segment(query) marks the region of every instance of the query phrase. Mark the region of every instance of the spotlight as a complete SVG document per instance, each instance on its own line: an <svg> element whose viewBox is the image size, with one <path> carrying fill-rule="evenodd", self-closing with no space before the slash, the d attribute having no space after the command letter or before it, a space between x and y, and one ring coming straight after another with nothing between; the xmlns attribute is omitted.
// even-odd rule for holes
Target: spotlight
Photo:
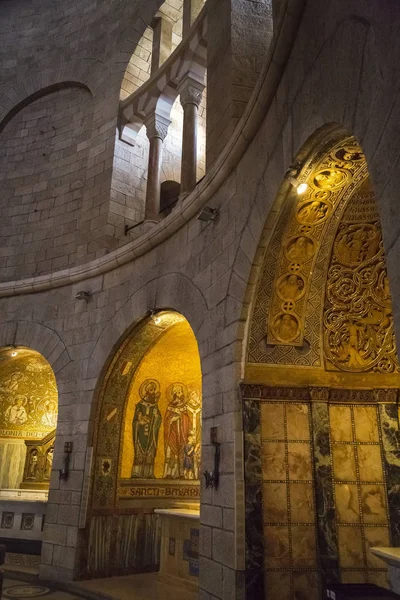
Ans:
<svg viewBox="0 0 400 600"><path fill-rule="evenodd" d="M208 222L213 221L219 216L219 210L206 206L201 211L196 218L204 222Z"/></svg>
<svg viewBox="0 0 400 600"><path fill-rule="evenodd" d="M155 310L151 310L150 313L150 315L155 324L158 325L160 324L162 319L161 318L156 312Z"/></svg>
<svg viewBox="0 0 400 600"><path fill-rule="evenodd" d="M13 351L12 353L11 351L11 356L14 357L16 357L18 353L16 352L18 351Z"/></svg>
<svg viewBox="0 0 400 600"><path fill-rule="evenodd" d="M304 194L307 190L309 186L306 182L299 182L298 177L301 170L301 166L298 162L289 168L286 173L285 177L291 184L295 188L298 195Z"/></svg>
<svg viewBox="0 0 400 600"><path fill-rule="evenodd" d="M300 195L304 194L307 190L309 186L308 185L306 182L302 182L304 183L300 183L297 187L297 194Z"/></svg>

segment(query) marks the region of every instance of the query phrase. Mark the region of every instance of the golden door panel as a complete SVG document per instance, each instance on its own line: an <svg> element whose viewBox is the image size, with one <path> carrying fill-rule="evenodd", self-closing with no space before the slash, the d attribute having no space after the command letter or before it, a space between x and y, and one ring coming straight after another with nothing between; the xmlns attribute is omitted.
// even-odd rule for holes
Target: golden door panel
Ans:
<svg viewBox="0 0 400 600"><path fill-rule="evenodd" d="M289 404L286 411L287 417L287 438L290 440L309 440L310 436L309 417L307 405L301 404Z"/></svg>
<svg viewBox="0 0 400 600"><path fill-rule="evenodd" d="M264 519L264 523L288 523L287 488L287 483L278 483L263 483L263 497Z"/></svg>
<svg viewBox="0 0 400 600"><path fill-rule="evenodd" d="M286 453L285 444L281 442L265 442L263 445L263 479L272 480L286 480Z"/></svg>
<svg viewBox="0 0 400 600"><path fill-rule="evenodd" d="M331 448L333 463L333 479L341 577L344 583L385 583L386 566L369 551L372 546L390 546L386 492L382 453L382 444L379 434L379 415L377 405L347 405L345 406L330 406L330 420Z"/></svg>
<svg viewBox="0 0 400 600"><path fill-rule="evenodd" d="M335 405L329 407L331 434L331 440L334 442L341 442L352 441L353 437L350 407L346 406Z"/></svg>
<svg viewBox="0 0 400 600"><path fill-rule="evenodd" d="M290 497L291 519L293 522L300 523L313 523L315 511L314 506L314 492L312 483L291 483L290 488Z"/></svg>
<svg viewBox="0 0 400 600"><path fill-rule="evenodd" d="M333 447L333 456L334 476L337 481L357 481L355 453L354 446L347 444L335 444Z"/></svg>
<svg viewBox="0 0 400 600"><path fill-rule="evenodd" d="M307 589L309 598L318 599L318 588L315 513L311 443L310 413L308 403L280 402L262 402L261 414L262 462L263 486L263 503L265 578L266 593L268 598L280 598L280 600L293 600Z"/></svg>
<svg viewBox="0 0 400 600"><path fill-rule="evenodd" d="M284 408L283 404L269 403L263 403L261 409L262 433L263 439L285 439L284 422Z"/></svg>
<svg viewBox="0 0 400 600"><path fill-rule="evenodd" d="M336 515L339 523L358 523L360 520L359 499L358 488L356 484L335 484L336 510Z"/></svg>
<svg viewBox="0 0 400 600"><path fill-rule="evenodd" d="M377 445L374 446L370 445L359 444L357 448L360 481L372 481L383 482L383 470L381 454L381 448Z"/></svg>

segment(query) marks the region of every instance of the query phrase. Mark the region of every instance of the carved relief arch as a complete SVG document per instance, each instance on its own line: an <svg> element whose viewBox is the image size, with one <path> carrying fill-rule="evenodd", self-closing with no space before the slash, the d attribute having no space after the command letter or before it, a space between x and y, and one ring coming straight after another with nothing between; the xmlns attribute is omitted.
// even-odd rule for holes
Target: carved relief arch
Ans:
<svg viewBox="0 0 400 600"><path fill-rule="evenodd" d="M348 371L376 370L389 373L397 369L390 296L379 218L364 155L355 138L337 131L327 139L306 159L298 176L298 182L307 184L307 192L298 196L294 187L289 192L264 259L253 309L247 358L249 363L287 364Z"/></svg>

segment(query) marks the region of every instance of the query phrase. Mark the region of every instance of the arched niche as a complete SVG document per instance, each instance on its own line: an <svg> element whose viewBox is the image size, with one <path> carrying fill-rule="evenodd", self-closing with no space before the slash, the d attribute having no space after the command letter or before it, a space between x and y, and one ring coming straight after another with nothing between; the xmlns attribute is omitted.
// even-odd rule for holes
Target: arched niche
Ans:
<svg viewBox="0 0 400 600"><path fill-rule="evenodd" d="M255 572L250 597L320 598L329 583L374 583L387 588L386 568L371 552L372 546L399 546L398 484L400 480L398 398L400 377L388 276L377 203L364 154L354 137L338 127L329 127L318 133L299 155L294 186L288 179L281 185L279 218L265 226L270 232L258 273L258 280L252 301L244 383L242 387L245 439L247 567ZM297 193L297 183L307 184L301 195Z"/></svg>
<svg viewBox="0 0 400 600"><path fill-rule="evenodd" d="M199 472L201 433L201 368L196 338L189 324L183 316L173 311L161 311L144 321L128 335L117 351L104 377L100 391L95 447L96 465L92 502L93 509L107 507L154 506L180 505L199 501Z"/></svg>
<svg viewBox="0 0 400 600"><path fill-rule="evenodd" d="M0 349L0 489L48 489L52 467L55 431L57 423L58 395L55 376L49 362L38 352L24 346L7 346Z"/></svg>
<svg viewBox="0 0 400 600"><path fill-rule="evenodd" d="M99 386L94 440L93 481L90 506L87 546L88 558L83 575L93 577L158 569L160 536L160 516L153 511L158 508L172 508L197 507L200 499L201 401L201 368L196 338L187 320L178 312L162 310L144 319L126 335L109 361Z"/></svg>

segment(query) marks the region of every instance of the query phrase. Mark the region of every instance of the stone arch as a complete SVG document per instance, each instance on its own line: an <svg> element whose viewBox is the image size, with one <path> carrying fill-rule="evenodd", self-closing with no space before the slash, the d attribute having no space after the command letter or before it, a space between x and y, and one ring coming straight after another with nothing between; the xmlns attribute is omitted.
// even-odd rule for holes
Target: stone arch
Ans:
<svg viewBox="0 0 400 600"><path fill-rule="evenodd" d="M80 218L84 209L82 201L85 193L84 185L87 180L89 154L93 145L92 132L94 101L92 93L87 85L78 80L64 80L38 89L15 104L0 123L1 153L1 170L3 178L3 197L0 205L2 246L7 246L6 258L1 267L0 279L24 278L45 273L73 262L78 250L75 235L83 225Z"/></svg>
<svg viewBox="0 0 400 600"><path fill-rule="evenodd" d="M186 277L179 273L173 272L152 280L147 283L133 294L130 298L117 312L104 329L90 357L89 377L101 378L101 374L108 365L110 354L117 348L127 332L136 325L152 310L170 309L183 315L189 323L198 341L201 357L202 326L208 310L206 301L201 291Z"/></svg>
<svg viewBox="0 0 400 600"><path fill-rule="evenodd" d="M14 105L12 109L7 112L0 121L0 134L10 121L22 110L31 103L44 96L51 94L56 91L67 88L81 88L87 91L91 95L93 94L87 85L78 81L61 81L58 83L54 83L50 85L37 89L28 95L23 97L18 103ZM22 92L22 87L19 91ZM17 91L16 96L19 95Z"/></svg>
<svg viewBox="0 0 400 600"><path fill-rule="evenodd" d="M91 409L91 429L88 442L93 446L93 459L91 498L85 544L90 544L91 537L100 534L104 523L104 509L108 511L108 518L113 527L129 530L133 527L149 536L151 553L145 556L136 550L136 535L128 542L133 544L130 564L121 565L115 557L99 564L90 561L83 576L122 574L132 568L142 570L155 564L158 548L157 517L143 505L129 507L123 500L124 494L120 495L120 487L131 485L122 463L122 438L129 390L136 385L135 376L148 353L168 335L175 335L174 330L185 322L196 342L198 360L201 361L201 332L207 309L205 299L197 288L185 277L178 273L171 273L149 282L134 294L120 309L104 330L91 356L88 376L98 378ZM179 319L176 324L167 325L163 332L155 319L176 315ZM191 494L189 501L199 502L199 488L197 480L185 490ZM107 477L98 477L104 461L111 472ZM110 400L117 407L110 414ZM115 442L99 442L110 439L110 426L112 431L111 436ZM150 315L153 310L157 311L156 318ZM122 397L124 401L123 409L119 408ZM124 365L129 365L126 378ZM160 502L168 501L161 498Z"/></svg>
<svg viewBox="0 0 400 600"><path fill-rule="evenodd" d="M43 90L48 90L49 88L64 87L71 85L85 87L95 98L97 89L104 79L104 65L94 60L80 61L74 60L63 64L59 70L50 70L38 73L35 78L17 78L13 84L1 94L0 99L1 104L0 115L0 122L4 121L8 114L27 99L31 97L40 97Z"/></svg>
<svg viewBox="0 0 400 600"><path fill-rule="evenodd" d="M48 362L52 368L56 376L61 376L61 372L71 361L66 345L58 333L52 329L41 324L35 321L29 321L19 320L4 324L0 330L0 346L6 346L10 345L23 346L34 349L42 355Z"/></svg>

